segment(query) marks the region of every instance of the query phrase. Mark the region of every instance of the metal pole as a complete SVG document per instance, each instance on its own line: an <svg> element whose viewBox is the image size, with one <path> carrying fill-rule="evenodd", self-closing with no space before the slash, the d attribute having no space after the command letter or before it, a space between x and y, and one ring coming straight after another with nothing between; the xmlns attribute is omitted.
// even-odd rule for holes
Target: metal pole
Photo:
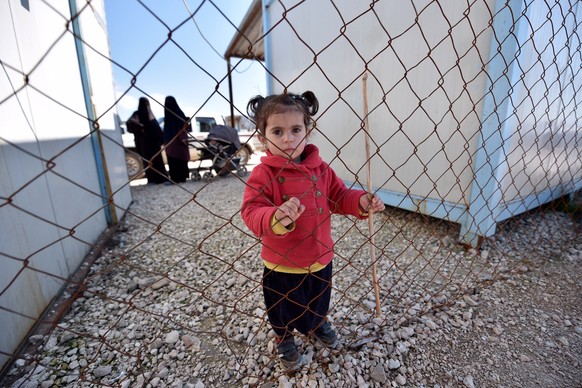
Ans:
<svg viewBox="0 0 582 388"><path fill-rule="evenodd" d="M231 127L235 128L234 110L232 80L232 69L231 67L230 56L227 60L227 71L228 77L229 95L230 111L231 123Z"/></svg>

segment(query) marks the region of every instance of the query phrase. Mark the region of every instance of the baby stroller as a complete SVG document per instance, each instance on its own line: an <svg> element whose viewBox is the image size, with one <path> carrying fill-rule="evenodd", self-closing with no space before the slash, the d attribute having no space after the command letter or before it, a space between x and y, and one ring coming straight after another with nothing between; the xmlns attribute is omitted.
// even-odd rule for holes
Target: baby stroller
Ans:
<svg viewBox="0 0 582 388"><path fill-rule="evenodd" d="M201 154L200 158L198 162L198 167L193 170L191 176L193 180L198 180L202 179L211 180L216 176L225 176L234 171L240 177L246 176L247 172L246 166L240 166L240 158L235 156L241 146L237 131L234 128L222 125L217 125L212 127L207 137L204 141L195 141L199 144L194 146ZM203 162L211 160L211 165L206 167L202 166Z"/></svg>

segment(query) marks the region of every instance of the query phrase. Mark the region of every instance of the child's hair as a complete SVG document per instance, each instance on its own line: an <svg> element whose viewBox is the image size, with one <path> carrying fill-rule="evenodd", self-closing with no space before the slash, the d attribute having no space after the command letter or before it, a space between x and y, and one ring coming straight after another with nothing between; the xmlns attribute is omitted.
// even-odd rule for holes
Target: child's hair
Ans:
<svg viewBox="0 0 582 388"><path fill-rule="evenodd" d="M247 106L247 112L249 116L254 122L260 134L264 136L268 117L276 113L283 113L290 110L296 110L304 114L304 121L308 131L314 123L312 118L317 112L319 108L319 104L315 94L309 90L300 95L289 93L267 96L269 97L256 96L251 98Z"/></svg>

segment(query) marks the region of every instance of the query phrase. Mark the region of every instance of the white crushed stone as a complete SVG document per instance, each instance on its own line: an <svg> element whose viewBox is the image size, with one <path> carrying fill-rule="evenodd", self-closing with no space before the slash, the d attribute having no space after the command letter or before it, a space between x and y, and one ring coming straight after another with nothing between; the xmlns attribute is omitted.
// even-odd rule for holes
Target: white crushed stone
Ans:
<svg viewBox="0 0 582 388"><path fill-rule="evenodd" d="M581 239L571 219L562 213L549 211L521 216L500 227L497 235L477 250L465 250L454 243L459 230L455 225L391 208L375 217L375 238L382 314L376 317L366 223L339 216L333 219L333 232L337 240L332 305L329 317L341 336L344 348L336 353L317 349L308 338L296 337L307 365L296 374L288 375L281 368L274 353L273 336L266 320L260 285L262 266L258 259L259 245L243 224L238 211L242 199L243 181L231 175L208 182L190 182L173 186L133 186L134 201L111 246L95 264L86 280L87 288L55 330L44 338L30 337L39 353L22 355L7 376L13 378L12 386L67 386L228 387L255 386L278 387L360 387L549 386L574 387L582 381Z"/></svg>

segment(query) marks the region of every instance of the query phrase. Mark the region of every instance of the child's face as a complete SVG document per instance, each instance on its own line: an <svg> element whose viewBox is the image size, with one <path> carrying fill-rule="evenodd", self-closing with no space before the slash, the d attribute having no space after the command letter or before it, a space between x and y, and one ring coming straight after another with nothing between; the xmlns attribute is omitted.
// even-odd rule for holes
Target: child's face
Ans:
<svg viewBox="0 0 582 388"><path fill-rule="evenodd" d="M276 113L269 116L267 120L267 124L265 130L265 136L260 139L273 155L281 156L291 160L298 161L300 156L304 149L307 142L308 135L304 121L304 113L294 110L290 110L282 113Z"/></svg>

